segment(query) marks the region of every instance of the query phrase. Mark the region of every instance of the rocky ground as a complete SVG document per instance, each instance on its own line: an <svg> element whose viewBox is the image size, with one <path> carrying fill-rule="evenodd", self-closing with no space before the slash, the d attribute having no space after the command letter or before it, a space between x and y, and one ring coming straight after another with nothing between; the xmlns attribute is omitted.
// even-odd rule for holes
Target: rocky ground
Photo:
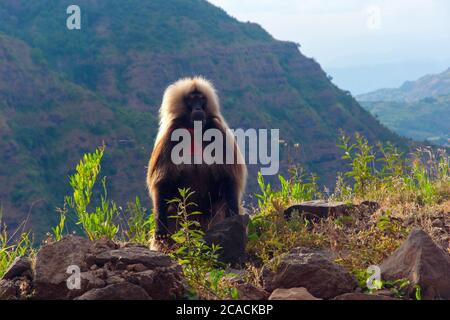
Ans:
<svg viewBox="0 0 450 320"><path fill-rule="evenodd" d="M18 258L8 269L0 281L0 300L33 299L121 300L182 299L186 297L186 286L181 267L166 254L150 250L144 246L132 244L118 244L108 240L92 241L72 234L57 242L51 242L41 247L36 256L32 259L25 257ZM263 267L259 286L244 281L245 277L240 277L246 270L235 270L238 275L232 281L239 294L239 299L246 300L393 300L397 299L390 290L379 290L371 294L362 292L355 277L344 268L334 262L333 254L327 251L296 247L275 264L275 268ZM384 281L403 279L410 280L410 285L404 299L415 299L416 289L420 285L422 299L432 300L450 299L450 254L434 241L423 229L414 228L402 245L380 265L382 277ZM234 217L220 224L208 232L205 238L208 242L219 243L223 248L222 260L236 267L245 263L245 228L249 217ZM335 211L340 211L342 207L317 202L304 204L315 217L325 216ZM376 203L365 203L369 210L376 210ZM290 211L286 210L286 218L290 218Z"/></svg>

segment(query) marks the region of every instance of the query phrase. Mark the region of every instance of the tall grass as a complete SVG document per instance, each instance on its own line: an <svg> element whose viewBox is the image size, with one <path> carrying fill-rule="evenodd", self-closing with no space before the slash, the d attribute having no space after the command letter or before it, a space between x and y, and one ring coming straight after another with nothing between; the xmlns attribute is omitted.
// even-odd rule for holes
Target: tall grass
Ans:
<svg viewBox="0 0 450 320"><path fill-rule="evenodd" d="M150 241L154 227L153 215L148 215L146 209L141 206L140 200L137 196L134 203L129 203L125 211L118 207L115 201L109 200L107 190L107 181L106 177L101 178L101 193L98 206L93 206L93 199L94 189L101 171L101 163L104 153L104 147L99 147L95 152L85 154L82 159L76 167L76 172L70 178L70 183L73 193L65 198L63 208L58 209L60 220L57 226L52 229L54 236L57 241L61 239L68 231L66 225L67 218L70 214L70 210L75 213L76 221L90 240L95 240L103 238L135 242L145 244ZM127 217L125 223L121 226L120 222L123 214Z"/></svg>
<svg viewBox="0 0 450 320"><path fill-rule="evenodd" d="M270 183L266 183L261 173L259 171L257 179L260 192L255 195L258 200L258 207L261 212L269 210L275 206L285 206L291 203L310 200L321 196L321 194L318 190L317 177L313 174L309 176L305 175L302 169L297 166L292 166L289 171L291 175L288 179L279 174L278 178L280 185L280 190L273 189Z"/></svg>
<svg viewBox="0 0 450 320"><path fill-rule="evenodd" d="M129 241L138 243L143 244L148 244L153 236L153 232L155 228L155 221L154 214L148 214L146 209L141 204L140 198L136 197L134 202L129 202L127 206L126 212L128 216L124 230L124 241Z"/></svg>
<svg viewBox="0 0 450 320"><path fill-rule="evenodd" d="M297 246L325 248L336 253L336 261L357 274L363 274L365 269L372 264L378 264L388 255L399 246L409 232L409 226L402 222L406 217L425 228L432 223L430 212L438 212L450 207L450 174L449 157L443 149L422 148L406 156L390 143L371 146L367 139L357 133L353 138L341 133L339 147L343 153L342 159L345 163L347 169L337 177L335 190L325 199L332 201L343 201L350 204L358 204L364 200L378 201L383 207L372 215L359 211L358 206L348 210L347 215L318 221L310 221L299 215L287 221L284 217L284 210L291 204L325 196L318 189L315 178L306 179L303 171L298 169L293 172L301 172L301 178L293 174L288 178L280 176L278 188L266 183L261 175L258 176L260 191L257 195L258 207L250 222L248 251L253 260L252 265L258 267L276 265L281 256Z"/></svg>
<svg viewBox="0 0 450 320"><path fill-rule="evenodd" d="M450 188L450 174L449 157L444 149L420 148L409 157L407 157L391 144L378 144L377 148L370 146L366 138L356 133L354 143L350 143L351 138L342 133L339 146L344 152L342 159L347 161L348 170L344 175L348 180L342 179L340 187L336 188L334 196L341 199L349 198L349 194L341 191L348 191L348 185L352 186L351 198L356 199L368 199L379 200L388 197L401 201L413 202L419 205L431 205L447 198Z"/></svg>
<svg viewBox="0 0 450 320"><path fill-rule="evenodd" d="M119 230L118 225L114 223L118 216L118 212L117 207L114 201L109 201L107 196L106 177L102 178L101 182L103 193L101 196L100 206L98 206L93 210L89 212L89 208L93 193L93 188L96 182L101 169L101 162L104 152L104 148L100 147L93 153L85 154L83 158L77 166L75 174L70 177L70 184L73 190L73 195L66 197L66 203L76 212L78 219L77 224L81 225L89 239L93 240L105 237L111 239L115 237ZM60 216L63 220L64 215Z"/></svg>
<svg viewBox="0 0 450 320"><path fill-rule="evenodd" d="M34 252L32 245L31 233L23 231L23 225L10 235L8 235L7 228L2 219L3 215L3 210L0 206L0 278L2 277L7 269L10 265L16 258L28 255L32 255Z"/></svg>

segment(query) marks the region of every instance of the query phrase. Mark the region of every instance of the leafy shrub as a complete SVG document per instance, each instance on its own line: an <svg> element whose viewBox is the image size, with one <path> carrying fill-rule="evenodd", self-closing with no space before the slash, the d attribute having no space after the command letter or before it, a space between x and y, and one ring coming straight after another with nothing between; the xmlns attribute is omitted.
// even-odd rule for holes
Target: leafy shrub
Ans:
<svg viewBox="0 0 450 320"><path fill-rule="evenodd" d="M188 200L194 193L188 189L179 189L180 197L168 202L177 206L177 214L170 217L177 220L178 230L170 237L174 240L175 245L171 254L182 267L185 276L189 284L199 298L210 298L214 299L237 298L237 291L228 284L226 280L232 274L227 274L224 270L220 269L221 264L218 260L218 253L221 247L213 244L210 246L203 240L204 232L200 230L200 223L192 218L203 213L196 211L191 212L190 208L197 205Z"/></svg>
<svg viewBox="0 0 450 320"><path fill-rule="evenodd" d="M103 194L101 197L101 203L99 207L96 207L94 211L89 212L88 207L91 201L93 188L101 168L101 162L104 152L104 148L100 147L93 153L85 155L76 168L76 173L70 177L70 184L73 189L73 195L65 198L67 203L76 213L78 217L78 224L82 225L83 229L88 237L92 240L98 239L105 237L112 239L116 236L119 228L114 222L118 215L118 211L115 202L107 200L106 177L102 179Z"/></svg>
<svg viewBox="0 0 450 320"><path fill-rule="evenodd" d="M18 257L34 254L34 250L32 247L32 243L31 236L29 232L23 232L23 225L16 230L12 235L9 235L5 224L3 224L2 217L3 214L1 206L0 209L0 279L7 269L14 260Z"/></svg>
<svg viewBox="0 0 450 320"><path fill-rule="evenodd" d="M147 209L141 206L141 202L138 196L133 203L128 203L126 210L127 217L125 223L121 225L119 224L121 210L114 201L108 200L106 181L106 177L102 177L101 184L103 192L100 198L100 204L92 210L88 209L92 201L94 187L101 169L101 163L104 153L104 147L100 147L93 153L85 154L76 168L76 173L70 177L70 184L73 190L73 194L65 198L63 208L57 209L60 216L59 224L52 229L54 237L58 241L68 232L66 224L67 217L70 209L75 212L77 219L77 224L80 225L88 237L92 240L99 239L105 237L113 240L118 238L119 230L122 229L121 233L123 236L122 240L144 244L148 244L151 239L155 225L153 214L147 214Z"/></svg>
<svg viewBox="0 0 450 320"><path fill-rule="evenodd" d="M128 203L127 210L128 216L127 223L127 227L125 231L124 231L127 242L128 241L134 242L142 244L147 244L150 242L154 232L155 227L155 223L154 214L147 215L147 209L141 206L141 202L139 198L140 197L136 197L135 202Z"/></svg>
<svg viewBox="0 0 450 320"><path fill-rule="evenodd" d="M449 158L444 149L435 151L430 148L422 148L417 150L410 159L405 159L404 155L391 144L384 145L379 142L377 150L368 143L367 139L356 133L355 137L356 143L350 143L350 138L341 131L339 147L345 152L341 159L349 161L349 170L343 175L351 179L352 193L348 192L348 183L342 178L338 179L338 186L335 191L335 198L340 199L348 198L371 199L376 200L385 198L389 196L400 201L413 201L420 205L431 205L440 201L449 194L445 190L450 190L450 173Z"/></svg>
<svg viewBox="0 0 450 320"><path fill-rule="evenodd" d="M341 144L337 146L345 152L341 159L348 160L351 164L351 169L345 173L346 176L352 178L354 182L353 186L355 194L358 194L364 196L368 190L369 186L372 182L374 178L373 173L373 167L372 167L375 157L373 154L373 148L368 143L367 139L357 133L355 136L357 143L349 144L350 138L343 134L340 136Z"/></svg>
<svg viewBox="0 0 450 320"><path fill-rule="evenodd" d="M273 190L270 183L266 183L260 171L257 178L257 179L260 190L261 193L255 195L258 200L258 206L261 212L269 210L275 206L280 205L285 206L291 203L305 201L313 199L319 196L317 181L317 177L313 174L309 176L309 181L305 181L306 177L301 167L296 167L292 166L290 169L290 178L286 179L281 175L277 176L281 187L280 191Z"/></svg>

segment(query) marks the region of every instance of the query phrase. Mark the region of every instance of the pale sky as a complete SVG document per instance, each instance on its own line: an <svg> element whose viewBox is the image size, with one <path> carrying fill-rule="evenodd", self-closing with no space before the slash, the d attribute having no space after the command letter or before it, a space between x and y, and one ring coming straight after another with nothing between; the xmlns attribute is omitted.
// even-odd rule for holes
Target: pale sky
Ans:
<svg viewBox="0 0 450 320"><path fill-rule="evenodd" d="M334 82L343 89L350 90L354 95L384 87L397 87L407 80L414 80L426 74L442 72L450 67L450 0L262 0L209 0L214 4L221 7L240 21L250 21L258 23L277 39L288 40L300 43L302 53L317 60L327 72L334 77Z"/></svg>

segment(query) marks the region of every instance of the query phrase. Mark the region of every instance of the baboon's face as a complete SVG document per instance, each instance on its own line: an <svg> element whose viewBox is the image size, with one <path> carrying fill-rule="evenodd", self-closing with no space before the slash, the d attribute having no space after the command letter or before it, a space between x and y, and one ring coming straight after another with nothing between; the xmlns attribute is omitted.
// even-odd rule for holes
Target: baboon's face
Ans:
<svg viewBox="0 0 450 320"><path fill-rule="evenodd" d="M204 124L206 121L206 117L207 99L205 95L201 92L196 90L188 94L184 99L184 103L187 109L188 114L190 115L190 119L192 124L196 121L200 121Z"/></svg>

